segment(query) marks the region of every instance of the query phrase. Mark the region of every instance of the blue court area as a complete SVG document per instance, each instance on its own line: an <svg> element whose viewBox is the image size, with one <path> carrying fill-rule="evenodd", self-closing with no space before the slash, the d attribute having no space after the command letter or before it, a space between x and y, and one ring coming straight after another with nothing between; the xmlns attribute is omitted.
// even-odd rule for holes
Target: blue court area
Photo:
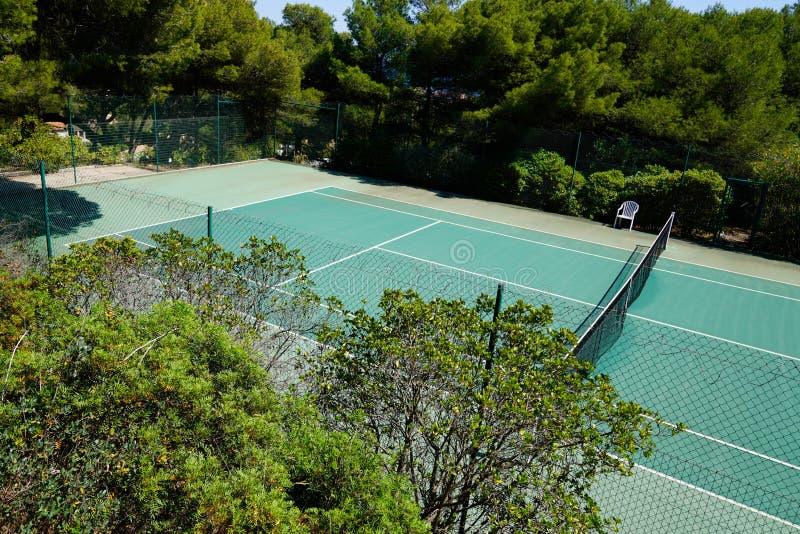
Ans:
<svg viewBox="0 0 800 534"><path fill-rule="evenodd" d="M631 306L621 339L599 360L596 371L610 375L621 395L658 412L668 421L685 423L688 430L676 436L658 436L658 450L652 458L639 458L634 483L606 480L599 485L597 496L600 506L623 519L623 531L649 531L655 521L670 521L674 532L728 530L797 531L800 520L800 356L800 287L672 260L659 259L640 298ZM505 303L521 298L536 305L551 305L557 327L577 328L600 300L629 259L631 251L494 222L476 217L437 210L335 187L326 187L213 212L213 238L233 251L250 235L273 236L302 250L319 293L339 297L349 308L374 307L385 288L413 288L426 298L441 297L472 301L481 293L493 295L499 282L506 286ZM95 235L128 235L145 244L152 243L150 235L173 227L193 236L206 235L208 215L198 213L129 228L95 227Z"/></svg>

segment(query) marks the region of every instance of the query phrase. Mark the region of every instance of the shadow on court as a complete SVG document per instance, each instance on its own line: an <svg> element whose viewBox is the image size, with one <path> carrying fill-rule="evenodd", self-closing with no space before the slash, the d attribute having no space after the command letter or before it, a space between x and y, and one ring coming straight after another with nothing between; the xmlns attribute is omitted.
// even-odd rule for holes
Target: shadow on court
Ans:
<svg viewBox="0 0 800 534"><path fill-rule="evenodd" d="M44 199L42 189L34 184L4 178L0 178L0 218L13 221L25 221L30 223L31 231L42 236L45 232ZM51 235L56 236L63 236L72 234L79 228L90 224L102 216L99 204L86 199L74 190L53 188L48 188L47 197L51 227Z"/></svg>

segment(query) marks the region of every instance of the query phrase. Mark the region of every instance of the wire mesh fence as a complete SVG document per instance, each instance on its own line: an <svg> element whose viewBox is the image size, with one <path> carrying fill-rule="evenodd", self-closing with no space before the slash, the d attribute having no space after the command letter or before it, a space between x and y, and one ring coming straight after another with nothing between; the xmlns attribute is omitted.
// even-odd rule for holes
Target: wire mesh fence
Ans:
<svg viewBox="0 0 800 534"><path fill-rule="evenodd" d="M55 254L67 252L71 243L92 241L101 236L129 236L148 249L156 245L151 236L174 228L195 239L210 235L227 249L237 252L250 235L268 239L272 236L302 251L317 293L339 297L347 309L376 305L384 288L415 288L423 298L460 298L470 303L481 294L493 295L499 282L505 282L505 304L521 300L538 307L546 304L554 310L554 326L578 331L592 307L532 288L525 271L511 273L495 270L470 273L431 263L425 263L385 250L365 250L362 244L300 232L270 219L244 216L234 211L208 211L208 207L136 188L129 183L111 182L48 189L48 207ZM669 421L686 423L691 432L711 436L794 466L800 465L795 445L799 437L795 403L800 390L800 362L698 334L673 329L633 316L626 320L626 331L608 355L598 362L598 371L611 375L620 394L660 413ZM621 517L632 529L664 525L663 530L707 530L709 525L745 526L754 513L729 503L736 502L767 515L798 524L800 485L797 469L687 432L675 437L660 437L656 456L642 459L633 480L614 480L612 489L601 486L604 510ZM290 279L269 281L270 308L250 300L246 313L260 313L270 334L264 352L294 353L297 339L306 342L320 320L336 321L337 315L320 305L294 321L289 311L296 295ZM42 251L45 219L41 183L0 178L0 214L7 224L0 226L0 259L12 257L2 246L23 240ZM659 495L678 509L675 516L665 522ZM626 274L638 263L644 253L637 249L622 270ZM161 284L142 285L153 290L151 301L164 297ZM147 303L141 290L134 289L137 306ZM727 514L714 507L721 502L735 510ZM697 517L679 515L690 508ZM142 275L152 278L159 273L149 270Z"/></svg>
<svg viewBox="0 0 800 534"><path fill-rule="evenodd" d="M668 421L685 423L687 430L676 436L659 436L655 456L637 460L646 469L637 471L638 482L619 482L618 492L605 487L603 504L640 526L658 525L660 520L671 526L660 530L709 532L717 525L719 532L760 531L752 526L762 521L764 531L796 530L800 524L800 454L796 446L800 436L796 400L800 394L800 360L693 332L673 328L632 315L626 323L625 334L598 364L597 371L611 375L620 394L656 411ZM652 497L660 493L673 497L665 506L678 513L668 519L663 518L664 510L654 504ZM726 529L729 524L737 525L733 530Z"/></svg>

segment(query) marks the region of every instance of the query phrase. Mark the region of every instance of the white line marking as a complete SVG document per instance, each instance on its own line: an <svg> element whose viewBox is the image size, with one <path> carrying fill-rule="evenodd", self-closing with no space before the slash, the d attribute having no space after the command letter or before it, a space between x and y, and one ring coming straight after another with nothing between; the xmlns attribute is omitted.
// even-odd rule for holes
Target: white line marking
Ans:
<svg viewBox="0 0 800 534"><path fill-rule="evenodd" d="M569 248L521 237L510 235L495 231L475 227L467 225L420 215L412 213L376 205L352 199L345 198L315 191L315 194L321 195L343 201L366 205L372 207L416 217L439 221L444 224L498 236L566 251L598 258L624 264L628 261L592 253Z"/></svg>
<svg viewBox="0 0 800 534"><path fill-rule="evenodd" d="M704 268L718 271L745 277L789 286L796 288L800 288L800 284L764 277L723 268L711 266L695 262L673 258L672 258L667 254L662 257L670 261ZM770 260L773 261L780 261L778 260Z"/></svg>
<svg viewBox="0 0 800 534"><path fill-rule="evenodd" d="M765 353L800 362L800 358L773 351L724 338L701 332L682 327L641 316L635 314L627 313L627 317L632 317L670 328L672 328L694 334L729 343L735 345Z"/></svg>
<svg viewBox="0 0 800 534"><path fill-rule="evenodd" d="M373 250L378 249L382 246L401 239L413 234L429 228L439 223L439 221L435 221L426 225L400 235L357 252L312 270L308 271L307 276L348 260ZM284 285L298 279L294 277L281 282L278 286Z"/></svg>
<svg viewBox="0 0 800 534"><path fill-rule="evenodd" d="M673 274L677 276L690 278L709 283L733 288L745 291L761 294L772 297L798 302L800 302L800 298L790 297L764 291L713 280L697 276L677 272L661 268L655 268L652 270Z"/></svg>
<svg viewBox="0 0 800 534"><path fill-rule="evenodd" d="M293 196L297 196L309 193L315 193L320 190L328 188L330 186L323 186L318 188L306 190L294 193L291 193L274 197L246 203L239 205L231 207L226 208L222 208L218 210L213 210L216 212L229 211L261 203L265 203L285 198L288 198Z"/></svg>
<svg viewBox="0 0 800 534"><path fill-rule="evenodd" d="M397 200L382 196L348 189L338 186L330 186L326 189L337 189L359 195L369 196L392 202L425 208L434 211L439 211L467 218L475 219L525 230L590 244L600 246L622 250L629 250L625 248L609 244L592 242L588 240L533 228L462 213L441 208L436 208L413 202ZM800 287L800 284L777 280L731 270L669 257L669 252L662 257L670 261L686 264L738 275L750 278L787 285L794 287ZM500 203L500 205L507 207L518 207L516 206ZM473 199L469 198L469 200L474 200L481 201L481 199Z"/></svg>
<svg viewBox="0 0 800 534"><path fill-rule="evenodd" d="M125 234L133 231L145 229L150 227L159 226L198 217L207 217L207 214L197 214L157 223L154 223L133 228L111 232L101 235L75 241L65 244L68 248L70 245L98 239L115 235Z"/></svg>
<svg viewBox="0 0 800 534"><path fill-rule="evenodd" d="M105 237L123 234L152 227L161 226L167 224L197 217L207 217L207 213L198 213L198 214L170 220L122 230L71 242L64 245L66 247L70 247L70 245L99 239ZM324 186L319 188L307 190L252 202L228 208L222 208L218 210L214 210L214 213L234 210L239 208L261 203L269 202L280 199L303 194L316 192L318 190L328 188L328 186ZM143 189L144 194L159 194ZM202 209L201 205L197 204L198 209Z"/></svg>
<svg viewBox="0 0 800 534"><path fill-rule="evenodd" d="M594 309L595 305L590 303L561 295L512 282L488 275L471 271L448 265L410 255L403 253L380 247L376 247L377 249L387 253L397 255L418 261L445 268L453 270L478 277L483 278L543 294L555 297L588 306Z"/></svg>
<svg viewBox="0 0 800 534"><path fill-rule="evenodd" d="M639 464L634 464L636 468L640 469L644 471L680 485L699 492L748 511L793 528L800 530L800 526L783 519L754 508L739 502L723 496L663 473Z"/></svg>
<svg viewBox="0 0 800 534"><path fill-rule="evenodd" d="M732 448L751 455L756 456L765 460L776 463L794 470L800 471L800 467L790 463L767 455L717 438L692 430L688 428L684 428L683 432ZM677 428L678 425L664 421L662 423L666 426ZM644 417L655 422L656 419L645 415Z"/></svg>
<svg viewBox="0 0 800 534"><path fill-rule="evenodd" d="M428 220L440 222L446 222L439 219L409 212L377 205L366 202L346 198L318 191L314 191L315 194L338 200L364 205L375 208L398 213Z"/></svg>

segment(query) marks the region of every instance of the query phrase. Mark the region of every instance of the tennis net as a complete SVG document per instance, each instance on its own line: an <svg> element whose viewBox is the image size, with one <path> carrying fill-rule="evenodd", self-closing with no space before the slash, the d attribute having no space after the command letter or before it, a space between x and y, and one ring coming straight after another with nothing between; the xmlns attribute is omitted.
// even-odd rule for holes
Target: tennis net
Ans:
<svg viewBox="0 0 800 534"><path fill-rule="evenodd" d="M652 244L634 270L617 292L605 305L602 301L577 329L580 337L572 352L579 359L589 361L595 366L603 354L612 347L619 338L622 332L627 311L630 305L639 297L656 262L667 245L674 220L674 211L668 219Z"/></svg>

